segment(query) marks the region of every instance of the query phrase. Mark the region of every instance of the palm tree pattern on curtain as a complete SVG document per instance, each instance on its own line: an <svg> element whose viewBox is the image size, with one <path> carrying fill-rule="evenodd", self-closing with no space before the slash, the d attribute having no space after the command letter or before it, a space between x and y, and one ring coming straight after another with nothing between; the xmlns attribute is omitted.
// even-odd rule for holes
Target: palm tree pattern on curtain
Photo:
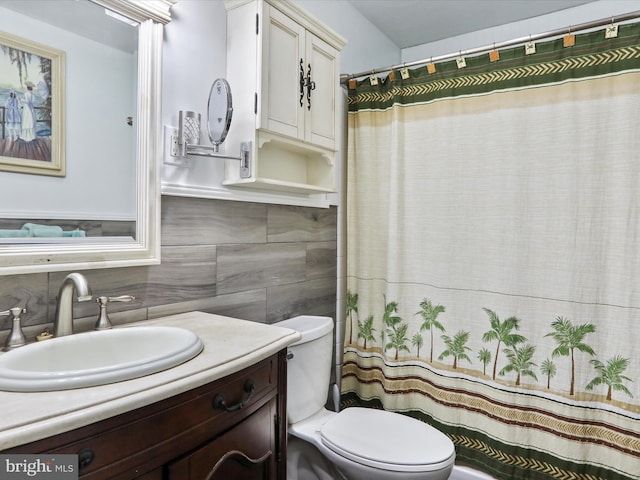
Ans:
<svg viewBox="0 0 640 480"><path fill-rule="evenodd" d="M547 358L540 364L539 371L546 381L540 384L535 370L538 366L532 360L537 348L530 344L525 336L511 332L519 329L520 320L513 316L501 322L497 314L489 309L483 308L489 317L491 329L482 336L482 341L490 343L496 341L498 345L495 352L492 379L496 379L498 353L502 351L507 358L506 364L498 373L498 378L505 377L510 373L515 373L516 377L509 380L519 387L521 375L531 377L536 383L535 388L550 389L550 379L556 374L557 366ZM398 360L400 352L407 352L409 357L420 358L420 348L423 342L416 342L411 339L425 330L424 323L420 324L414 337L410 337L409 326L397 313L399 303L392 301L387 303L385 297L385 306L382 316L387 327L385 335L381 336L379 345L373 333L373 315L368 316L364 322L357 321L359 328L357 341L362 341L362 349L370 350L382 349L385 354L390 349L394 360ZM550 332L546 335L554 338L559 345L550 352L552 356L569 356L571 360L571 382L567 390L569 396L575 396L575 369L574 350L587 353L592 356L596 355L595 351L583 341L587 333L596 333L596 327L592 324L573 325L571 321L561 316L549 324ZM598 358L587 360L592 366L594 377L582 387L582 392L591 391L600 386L608 387L606 391L606 401L612 400L612 391L618 391L631 398L633 396L624 383L634 381L623 375L629 363L629 359L617 355L605 364ZM467 373L477 376L486 377L486 365L491 362L492 354L488 349L484 348L478 351L477 364L473 363L472 359L466 352L471 350L467 345L471 333L461 330L451 337L445 333L446 329L442 324L438 323L443 342L446 346L437 358L442 360L448 357L453 357L452 369L457 369L458 360L464 360L477 368L470 368ZM418 313L423 314L425 305L431 305L431 300L424 298L421 304L422 310ZM357 299L359 295L348 292L352 297ZM440 311L444 312L446 307L438 305ZM415 347L415 354L411 355L411 346ZM428 362L433 363L432 354ZM352 312L358 312L356 307Z"/></svg>

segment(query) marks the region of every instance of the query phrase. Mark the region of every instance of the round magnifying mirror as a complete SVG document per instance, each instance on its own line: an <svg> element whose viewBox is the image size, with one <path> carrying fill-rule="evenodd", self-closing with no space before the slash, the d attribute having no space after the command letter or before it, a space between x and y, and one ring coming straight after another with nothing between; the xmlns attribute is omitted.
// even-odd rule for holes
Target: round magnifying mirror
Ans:
<svg viewBox="0 0 640 480"><path fill-rule="evenodd" d="M208 103L208 116L207 121L209 138L212 144L217 146L224 142L228 132L231 122L233 109L232 106L232 96L229 84L225 79L219 78L214 81L211 88Z"/></svg>

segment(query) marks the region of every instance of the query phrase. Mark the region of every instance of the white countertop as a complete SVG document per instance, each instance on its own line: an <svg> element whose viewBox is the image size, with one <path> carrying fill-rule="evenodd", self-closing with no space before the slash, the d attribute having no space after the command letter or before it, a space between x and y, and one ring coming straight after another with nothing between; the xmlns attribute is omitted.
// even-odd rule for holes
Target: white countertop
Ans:
<svg viewBox="0 0 640 480"><path fill-rule="evenodd" d="M193 359L171 369L136 379L101 386L51 392L37 392L21 393L0 391L0 451L87 425L179 394L241 370L266 358L298 340L300 333L285 328L200 312L190 312L121 326L165 325L186 328L196 333L204 343L204 350Z"/></svg>

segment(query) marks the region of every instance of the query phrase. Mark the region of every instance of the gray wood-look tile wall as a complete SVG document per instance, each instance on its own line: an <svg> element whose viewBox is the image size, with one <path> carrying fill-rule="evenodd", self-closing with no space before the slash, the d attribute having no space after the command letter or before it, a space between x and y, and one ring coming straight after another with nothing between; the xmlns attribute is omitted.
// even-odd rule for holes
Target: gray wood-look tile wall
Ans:
<svg viewBox="0 0 640 480"><path fill-rule="evenodd" d="M135 295L136 299L133 303L114 303L109 305L110 318L115 324L143 320L176 313L197 310L266 323L271 323L299 314L336 316L337 213L335 208L326 209L167 196L162 196L161 265L83 271L95 296ZM27 336L34 336L52 321L58 289L67 271L22 275L0 276L0 311L16 306L26 306L27 312L23 319ZM90 329L97 316L99 306L94 302L74 303L74 315L78 330ZM9 318L0 318L0 330L5 336L10 326Z"/></svg>

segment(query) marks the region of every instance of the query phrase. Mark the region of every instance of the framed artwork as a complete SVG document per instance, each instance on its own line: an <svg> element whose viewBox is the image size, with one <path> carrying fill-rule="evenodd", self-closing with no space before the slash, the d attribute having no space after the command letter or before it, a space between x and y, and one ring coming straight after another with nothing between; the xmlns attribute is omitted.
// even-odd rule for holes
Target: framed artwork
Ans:
<svg viewBox="0 0 640 480"><path fill-rule="evenodd" d="M65 140L64 109L65 87L64 83L65 53L60 51L5 32L0 32L0 170L14 172L55 176L65 176Z"/></svg>

